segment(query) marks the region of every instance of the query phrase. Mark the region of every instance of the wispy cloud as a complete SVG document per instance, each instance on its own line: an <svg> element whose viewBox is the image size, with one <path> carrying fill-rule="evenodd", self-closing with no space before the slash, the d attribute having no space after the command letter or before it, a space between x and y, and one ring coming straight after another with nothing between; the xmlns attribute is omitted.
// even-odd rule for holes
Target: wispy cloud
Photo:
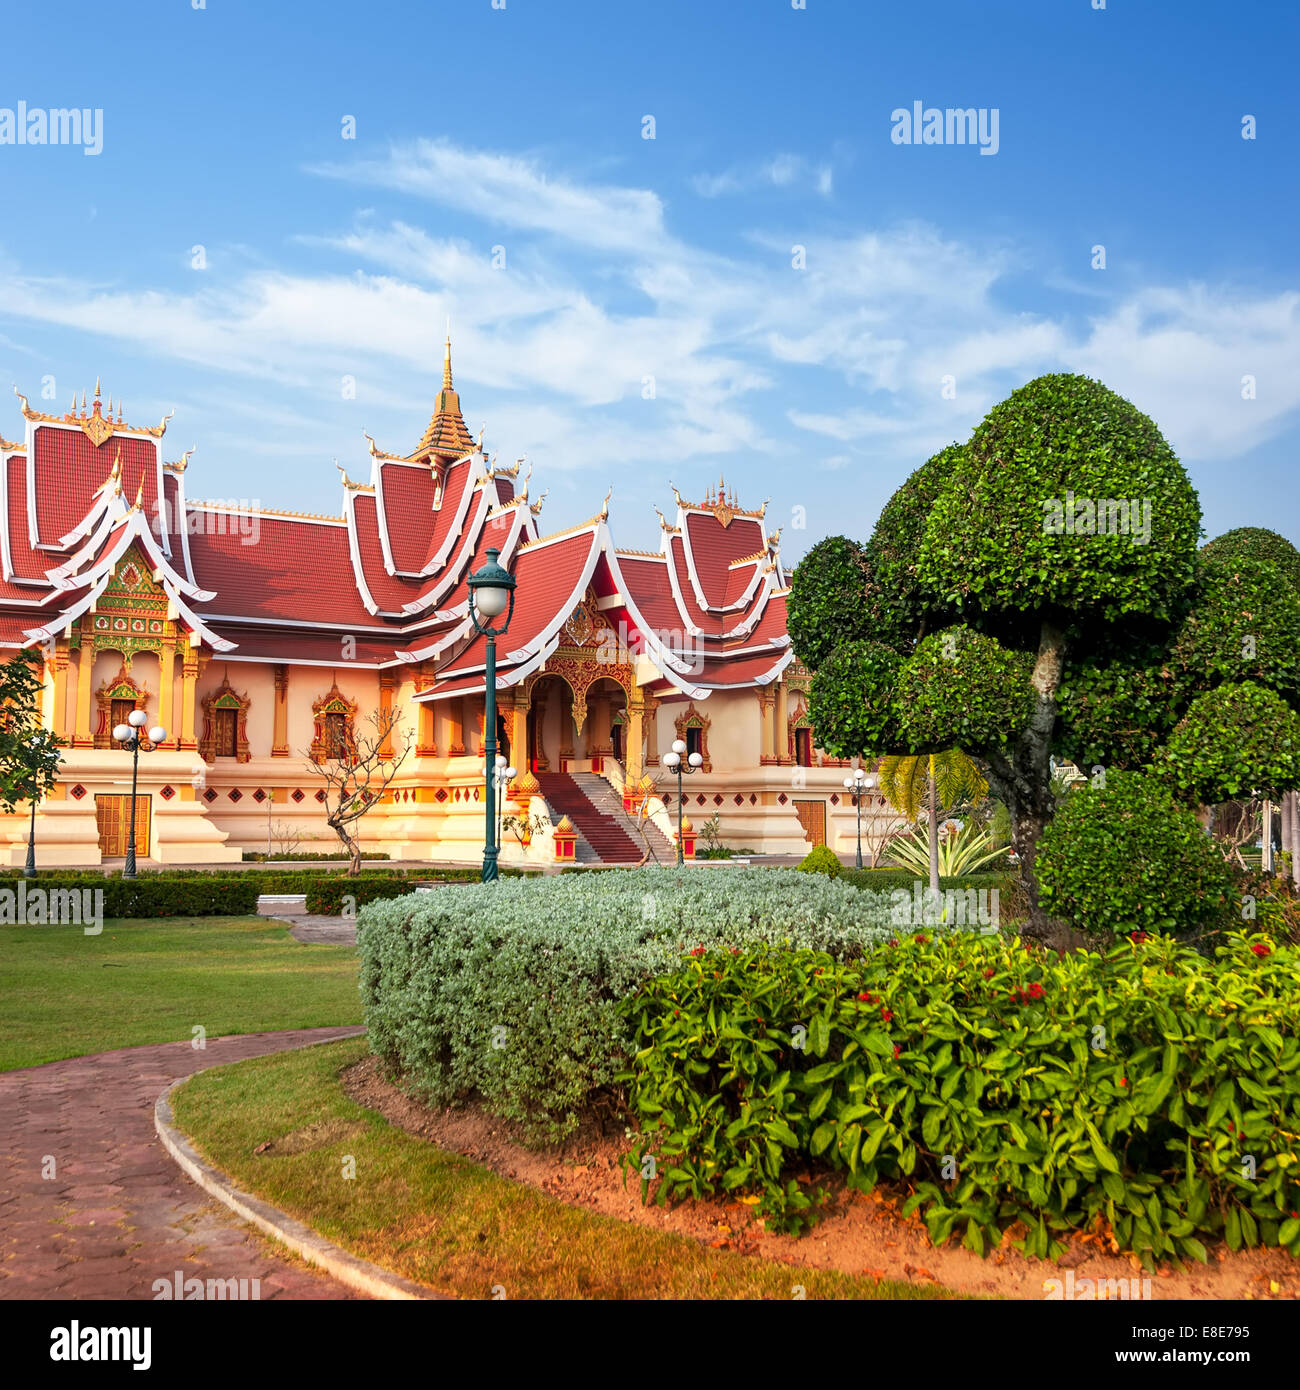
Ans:
<svg viewBox="0 0 1300 1390"><path fill-rule="evenodd" d="M800 155L781 153L764 162L743 166L735 166L716 174L699 173L691 181L693 189L702 197L711 198L751 192L766 187L782 189L797 187L810 187L823 197L829 197L833 193L834 178L833 167L829 162L815 163Z"/></svg>

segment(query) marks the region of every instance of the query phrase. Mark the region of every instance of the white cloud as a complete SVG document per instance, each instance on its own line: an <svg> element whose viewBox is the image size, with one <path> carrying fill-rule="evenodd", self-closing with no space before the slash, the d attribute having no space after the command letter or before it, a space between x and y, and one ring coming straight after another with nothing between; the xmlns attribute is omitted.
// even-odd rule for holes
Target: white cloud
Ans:
<svg viewBox="0 0 1300 1390"><path fill-rule="evenodd" d="M692 188L702 197L711 198L750 192L766 187L785 188L811 186L820 196L829 197L833 191L833 166L829 163L814 163L800 155L781 153L764 162L743 166L735 166L716 174L701 173L691 179Z"/></svg>

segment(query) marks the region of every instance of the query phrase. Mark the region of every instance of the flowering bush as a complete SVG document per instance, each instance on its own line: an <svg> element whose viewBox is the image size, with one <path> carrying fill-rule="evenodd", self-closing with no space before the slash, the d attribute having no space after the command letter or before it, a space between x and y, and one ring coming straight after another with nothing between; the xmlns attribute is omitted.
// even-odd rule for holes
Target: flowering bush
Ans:
<svg viewBox="0 0 1300 1390"><path fill-rule="evenodd" d="M710 952L682 960L672 973L644 984L625 1006L635 1023L636 1052L624 1074L643 1133L630 1159L658 1200L726 1192L756 1192L772 1225L796 1229L810 1219L819 1188L795 1177L816 1160L840 1169L859 1190L888 1180L911 1188L904 1211L919 1210L936 1245L957 1234L978 1254L997 1247L1007 1226L1024 1223L1017 1244L1041 1258L1058 1255L1070 1230L1099 1229L1150 1266L1160 1258L1206 1258L1203 1239L1222 1236L1229 1246L1282 1245L1300 1256L1300 949L1234 932L1211 960L1171 938L1136 933L1102 955L1080 952L1057 958L993 935L901 933L884 948L855 960L811 950Z"/></svg>
<svg viewBox="0 0 1300 1390"><path fill-rule="evenodd" d="M522 1122L534 1137L556 1139L575 1128L579 1110L613 1081L630 1047L632 1023L617 1005L641 983L673 969L687 950L783 945L821 951L836 959L861 953L889 936L890 897L794 870L717 871L689 867L618 870L479 885L370 904L359 915L361 986L371 1046L421 1099L443 1106L476 1094L492 1113Z"/></svg>

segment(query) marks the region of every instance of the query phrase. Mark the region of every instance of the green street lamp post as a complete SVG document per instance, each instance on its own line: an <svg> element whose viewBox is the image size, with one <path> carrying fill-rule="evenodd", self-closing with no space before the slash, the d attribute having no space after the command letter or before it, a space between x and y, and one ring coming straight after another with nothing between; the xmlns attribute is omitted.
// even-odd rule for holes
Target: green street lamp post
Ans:
<svg viewBox="0 0 1300 1390"><path fill-rule="evenodd" d="M863 772L861 768L856 768L852 777L844 778L843 785L856 808L857 822L856 867L860 871L863 867L862 854L861 813L862 800L875 785L875 778Z"/></svg>
<svg viewBox="0 0 1300 1390"><path fill-rule="evenodd" d="M495 770L494 775L496 787L497 806L496 825L496 843L499 852L502 840L502 825L507 789L518 773L514 766L507 765L507 759L498 753L495 758Z"/></svg>
<svg viewBox="0 0 1300 1390"><path fill-rule="evenodd" d="M131 712L126 723L115 726L113 736L123 747L132 751L133 757L129 825L125 864L122 875L124 880L133 880L137 878L135 840L138 770L140 750L151 751L166 740L167 730L159 725L149 730L147 735L142 731L148 717L143 710L136 709Z"/></svg>
<svg viewBox="0 0 1300 1390"><path fill-rule="evenodd" d="M499 549L488 548L486 564L468 579L470 615L475 631L486 638L484 745L486 796L486 827L482 882L492 882L498 879L498 848L496 818L496 639L507 631L513 612L516 582L514 576L498 563ZM491 621L504 615L501 627L493 627Z"/></svg>
<svg viewBox="0 0 1300 1390"><path fill-rule="evenodd" d="M675 772L677 777L677 817L678 825L677 848L677 862L680 867L684 864L683 829L683 774L690 775L701 771L703 758L699 752L691 753L683 760L688 745L680 739L673 741L671 751L664 755L663 762L670 772Z"/></svg>

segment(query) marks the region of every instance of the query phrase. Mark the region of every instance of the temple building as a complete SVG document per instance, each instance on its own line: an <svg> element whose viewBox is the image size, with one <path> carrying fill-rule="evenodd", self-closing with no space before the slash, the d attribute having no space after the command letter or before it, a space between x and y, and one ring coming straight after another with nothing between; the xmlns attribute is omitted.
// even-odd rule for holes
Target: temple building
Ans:
<svg viewBox="0 0 1300 1390"><path fill-rule="evenodd" d="M609 530L609 496L590 519L547 535L529 469L496 466L465 427L447 345L442 384L428 425L411 453L388 453L370 439L368 482L342 477L342 513L327 517L189 498L189 456L165 460L166 423L135 427L98 387L64 414L43 414L19 394L22 440L0 440L0 647L38 647L45 659L44 719L66 746L60 782L35 817L40 865L93 865L125 853L131 756L112 741L112 729L138 708L169 737L141 755L136 854L160 864L233 862L245 848L331 852L338 843L324 822L324 785L312 767L347 749L359 722L383 710L399 714L392 742L411 747L387 793L359 824L364 850L431 862L477 861L484 841L484 640L473 630L466 581L493 548L518 580L513 618L497 649L498 739L517 773L504 802L503 863L629 862L672 854L678 784L660 759L678 737L703 763L683 784L691 838L713 833L733 849L802 854L813 842L851 848L855 813L843 796L844 765L815 749L807 711L808 676L795 663L786 629L786 573L763 507L748 510L722 482L696 503L676 494L655 553L618 549ZM3 822L8 863L23 862L29 817L23 807Z"/></svg>

